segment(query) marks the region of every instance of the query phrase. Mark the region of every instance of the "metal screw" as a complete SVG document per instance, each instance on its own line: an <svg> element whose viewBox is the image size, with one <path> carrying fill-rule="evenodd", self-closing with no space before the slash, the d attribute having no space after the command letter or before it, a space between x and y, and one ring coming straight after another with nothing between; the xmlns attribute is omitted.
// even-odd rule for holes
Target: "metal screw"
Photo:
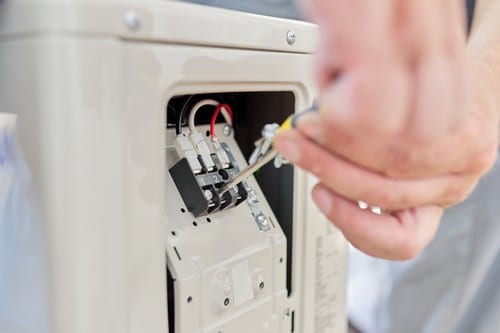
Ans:
<svg viewBox="0 0 500 333"><path fill-rule="evenodd" d="M279 125L275 123L270 123L272 124L266 124L263 128L261 132L262 136L266 139L273 139L279 131L280 125Z"/></svg>
<svg viewBox="0 0 500 333"><path fill-rule="evenodd" d="M224 136L228 137L229 136L231 135L232 131L232 127L226 124L225 124L223 128L223 132Z"/></svg>
<svg viewBox="0 0 500 333"><path fill-rule="evenodd" d="M213 195L212 191L208 190L205 190L204 193L205 198L210 201L211 200L213 199Z"/></svg>
<svg viewBox="0 0 500 333"><path fill-rule="evenodd" d="M286 38L286 40L289 45L293 45L294 44L296 40L296 36L294 32L292 31L287 31Z"/></svg>
<svg viewBox="0 0 500 333"><path fill-rule="evenodd" d="M257 205L259 202L256 194L254 190L253 189L248 192L248 203L251 205Z"/></svg>
<svg viewBox="0 0 500 333"><path fill-rule="evenodd" d="M124 22L127 27L131 30L135 30L134 31L139 29L141 24L139 17L135 11L131 10L130 10L126 12L124 16Z"/></svg>
<svg viewBox="0 0 500 333"><path fill-rule="evenodd" d="M265 226L268 224L268 220L265 215L261 214L259 214L256 218L257 221L260 225Z"/></svg>

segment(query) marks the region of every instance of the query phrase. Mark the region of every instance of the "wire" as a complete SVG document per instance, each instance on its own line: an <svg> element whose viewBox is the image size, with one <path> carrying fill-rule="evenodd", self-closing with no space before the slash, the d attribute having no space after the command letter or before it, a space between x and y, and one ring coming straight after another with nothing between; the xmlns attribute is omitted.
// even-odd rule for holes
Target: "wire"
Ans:
<svg viewBox="0 0 500 333"><path fill-rule="evenodd" d="M182 132L182 122L185 111L189 103L194 96L195 95L192 95L188 97L182 108L178 118L176 129L176 135L180 135Z"/></svg>
<svg viewBox="0 0 500 333"><path fill-rule="evenodd" d="M226 122L232 127L233 125L233 113L231 107L227 104L219 104L216 109L212 116L210 124L210 135L212 139L216 138L215 127L216 120L218 115L222 112Z"/></svg>
<svg viewBox="0 0 500 333"><path fill-rule="evenodd" d="M232 110L230 106L226 104L222 104L217 101L213 99L203 99L195 104L191 109L189 113L188 120L188 125L192 134L197 132L195 125L195 118L198 111L203 107L208 105L215 106L216 110L214 111L215 119L213 114L212 116L214 125L210 132L212 137L215 137L215 122L218 114L221 112L225 120L230 126L233 126L233 114ZM176 127L176 134L178 135L182 134L182 121L186 110L190 102L194 95L191 95L186 101L183 106L179 115Z"/></svg>
<svg viewBox="0 0 500 333"><path fill-rule="evenodd" d="M205 99L196 103L192 108L189 114L188 123L191 133L196 133L197 131L195 125L195 117L197 112L203 107L207 105L209 105L217 107L220 103L217 101L213 99Z"/></svg>
<svg viewBox="0 0 500 333"><path fill-rule="evenodd" d="M221 108L221 112L227 124L228 123L232 128L233 126L233 121L234 117L233 116L233 112L230 106L226 104L225 103L225 107Z"/></svg>
<svg viewBox="0 0 500 333"><path fill-rule="evenodd" d="M167 128L175 128L177 123L177 110L170 104L168 104L167 107ZM172 118L176 119L172 122Z"/></svg>

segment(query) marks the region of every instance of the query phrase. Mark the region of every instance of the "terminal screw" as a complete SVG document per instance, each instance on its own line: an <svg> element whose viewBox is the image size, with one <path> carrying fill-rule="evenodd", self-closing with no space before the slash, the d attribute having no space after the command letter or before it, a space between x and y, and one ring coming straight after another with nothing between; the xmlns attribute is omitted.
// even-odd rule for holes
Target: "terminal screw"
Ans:
<svg viewBox="0 0 500 333"><path fill-rule="evenodd" d="M229 136L231 135L232 131L232 127L226 124L225 124L223 128L223 132L224 136L228 137Z"/></svg>
<svg viewBox="0 0 500 333"><path fill-rule="evenodd" d="M205 190L204 193L205 198L209 201L213 199L213 195L212 191L208 190Z"/></svg>

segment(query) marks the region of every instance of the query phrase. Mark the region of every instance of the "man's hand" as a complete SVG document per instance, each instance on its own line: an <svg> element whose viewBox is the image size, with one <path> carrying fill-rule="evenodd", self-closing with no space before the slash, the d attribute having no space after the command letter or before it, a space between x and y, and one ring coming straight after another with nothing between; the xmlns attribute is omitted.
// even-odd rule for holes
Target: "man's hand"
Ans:
<svg viewBox="0 0 500 333"><path fill-rule="evenodd" d="M405 259L415 256L432 238L437 228L444 207L463 200L495 160L498 143L498 114L491 76L491 68L480 61L473 51L468 59L465 49L465 27L461 0L387 0L379 1L357 0L310 0L309 7L320 27L322 46L318 59L318 80L321 91L321 113L307 115L299 120L298 130L282 134L276 141L276 147L285 157L318 177L321 183L312 193L318 205L355 246L372 255L394 259ZM383 209L386 214L378 215L357 208L358 199Z"/></svg>

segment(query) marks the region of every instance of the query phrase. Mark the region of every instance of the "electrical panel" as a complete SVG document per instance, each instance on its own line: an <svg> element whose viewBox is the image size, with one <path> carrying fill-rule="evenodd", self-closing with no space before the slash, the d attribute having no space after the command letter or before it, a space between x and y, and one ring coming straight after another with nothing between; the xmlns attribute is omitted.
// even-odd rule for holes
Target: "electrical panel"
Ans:
<svg viewBox="0 0 500 333"><path fill-rule="evenodd" d="M254 137L260 136L259 126L263 126L266 119L257 115L244 104L249 98L259 104L259 97L273 101L271 105L261 104L261 110L267 108L267 118L279 121L293 111L293 95L286 93L237 93L215 94L209 99L203 96L176 97L169 107L166 151L168 174L167 181L167 216L168 248L169 322L171 332L194 332L208 327L215 332L290 332L293 325L292 312L287 304L287 239L256 178L252 176L220 195L220 190L247 165L250 153L249 144ZM276 196L284 208L289 211L288 216L278 209L277 213L290 224L290 218L293 207L293 198L285 193L293 187L293 171L290 166L284 170L278 170L271 164L256 172L262 177L269 173L273 176L285 172L274 191L268 192L268 196ZM192 113L184 115L191 121L189 126L183 127L183 113L187 108ZM195 126L193 112L198 113L201 118ZM224 123L216 123L219 110ZM255 119L253 124L247 123L251 118ZM279 109L273 110L273 105L279 105ZM244 137L240 131L248 132ZM241 325L250 321L252 325ZM176 117L175 122L169 120Z"/></svg>

